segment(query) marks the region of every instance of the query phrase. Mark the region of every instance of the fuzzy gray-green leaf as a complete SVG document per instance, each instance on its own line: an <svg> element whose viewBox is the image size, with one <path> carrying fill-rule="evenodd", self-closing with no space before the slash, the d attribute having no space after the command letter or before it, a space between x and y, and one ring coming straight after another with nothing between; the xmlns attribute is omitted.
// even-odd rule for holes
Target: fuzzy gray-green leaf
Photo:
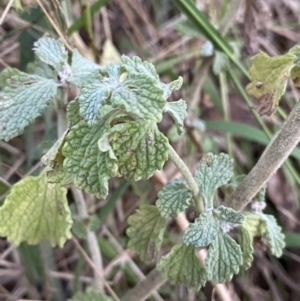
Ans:
<svg viewBox="0 0 300 301"><path fill-rule="evenodd" d="M116 89L113 92L111 96L111 102L114 107L118 107L124 110L132 116L137 117L141 119L152 120L156 122L161 122L162 118L163 109L166 103L164 95L163 89L159 87L158 80L154 78L141 73L137 73L133 75L128 75L124 82Z"/></svg>
<svg viewBox="0 0 300 301"><path fill-rule="evenodd" d="M164 275L164 276L168 278L172 284L184 284L190 288L194 288L198 289L202 286L204 286L207 280L207 273L205 269L201 264L195 250L194 246L187 246L183 244L178 244L180 245L175 245L172 249L167 255L163 256L157 266L157 269L161 271Z"/></svg>
<svg viewBox="0 0 300 301"><path fill-rule="evenodd" d="M64 69L68 64L67 63L68 57L68 53L64 46L64 45L61 39L55 39L48 36L44 36L34 43L34 50L37 55L41 61L42 61L48 65L52 66L55 70L60 71Z"/></svg>
<svg viewBox="0 0 300 301"><path fill-rule="evenodd" d="M227 183L232 175L233 173L233 163L231 158L226 154L222 153L218 155L213 155L212 153L208 153L200 162L200 166L195 173L195 180L197 184L204 199L206 206L210 205L214 195L218 187Z"/></svg>
<svg viewBox="0 0 300 301"><path fill-rule="evenodd" d="M115 155L118 160L118 171L119 175L127 179L137 181L141 179L147 179L151 176L158 170L162 168L168 157L168 139L158 130L155 122L150 120L139 120L137 121L131 121L117 125L112 128L111 145Z"/></svg>
<svg viewBox="0 0 300 301"><path fill-rule="evenodd" d="M103 73L93 71L95 72L89 77L88 75L78 97L79 105L79 112L81 117L89 124L94 124L99 123L99 120L103 117L102 110L103 106L111 105L110 99L111 93L121 85L120 81L121 70L119 65L109 64L111 65L107 65L105 69L101 69Z"/></svg>
<svg viewBox="0 0 300 301"><path fill-rule="evenodd" d="M128 243L128 247L134 250L138 253L142 260L146 262L150 262L158 253L160 249L163 238L163 234L166 227L166 219L161 216L157 207L148 205L142 205L137 211L136 213L129 217L128 222L130 226L127 230L127 234L130 238Z"/></svg>
<svg viewBox="0 0 300 301"><path fill-rule="evenodd" d="M174 120L176 125L178 134L181 135L183 132L183 126L184 126L183 122L184 120L187 116L187 105L185 101L181 99L180 100L173 102L167 102L167 103L164 108L164 111L170 114Z"/></svg>
<svg viewBox="0 0 300 301"><path fill-rule="evenodd" d="M249 268L250 267L253 260L253 250L254 252L253 245L253 237L252 237L250 232L245 227L241 227L240 245L242 250L243 256L243 263L242 265L245 270Z"/></svg>
<svg viewBox="0 0 300 301"><path fill-rule="evenodd" d="M183 82L183 78L181 77L178 78L178 79L166 84L167 83L164 83L160 82L160 87L163 88L164 92L164 96L166 100L171 94L173 90L179 90L181 87Z"/></svg>
<svg viewBox="0 0 300 301"><path fill-rule="evenodd" d="M180 179L176 179L167 183L158 194L158 200L156 201L156 205L159 210L161 215L166 218L172 217L176 217L179 213L183 211L189 207L192 197L192 193L188 188L186 184L185 180Z"/></svg>
<svg viewBox="0 0 300 301"><path fill-rule="evenodd" d="M9 67L7 68L4 69L4 70L0 72L0 90L4 89L7 85L7 81L13 77L13 76L17 76L21 73L20 72L18 69Z"/></svg>
<svg viewBox="0 0 300 301"><path fill-rule="evenodd" d="M264 223L266 228L265 227L264 235L266 239L267 243L268 246L271 252L274 256L279 257L282 255L283 249L285 246L285 240L283 232L282 234L282 229L278 224L274 216L261 213L259 214L258 214Z"/></svg>
<svg viewBox="0 0 300 301"><path fill-rule="evenodd" d="M57 80L58 78L58 71L54 69L47 64L41 60L40 60L38 56L36 56L34 62L30 62L27 66L27 72L31 74L37 75L44 78Z"/></svg>
<svg viewBox="0 0 300 301"><path fill-rule="evenodd" d="M105 198L108 193L108 179L116 175L118 167L115 160L112 160L109 156L107 152L101 152L98 147L98 141L102 136L105 130L105 126L101 125L91 127L84 122L80 122L72 128L67 136L62 152L65 158L63 163L63 167L66 171L74 176L74 184L80 189L84 189L86 192L94 194L99 198Z"/></svg>
<svg viewBox="0 0 300 301"><path fill-rule="evenodd" d="M192 223L188 227L184 232L183 239L183 243L187 245L191 245L198 248L204 247L209 245L215 238L217 234L219 227L218 221L213 216L211 212L204 212Z"/></svg>
<svg viewBox="0 0 300 301"><path fill-rule="evenodd" d="M0 97L0 139L3 139L7 141L23 132L24 128L34 122L35 119L43 113L45 109L54 98L56 96L58 87L56 81L49 79L45 79L38 76L31 75L18 71L18 74L13 76L10 80L7 81L7 86Z"/></svg>
<svg viewBox="0 0 300 301"><path fill-rule="evenodd" d="M0 216L1 220L0 227L0 236L7 236L8 240L14 242L15 245L19 245L23 240L30 244L36 244L43 240L48 240L52 246L58 245L62 247L67 239L71 237L70 231L72 223L71 216L66 195L68 190L56 184L48 184L45 172L37 177L30 176L23 179L14 185L10 193L6 198L4 205L0 209Z"/></svg>
<svg viewBox="0 0 300 301"><path fill-rule="evenodd" d="M67 109L67 117L72 126L80 122L81 118L82 119L80 115L79 116L79 111L80 107L78 97L77 97L68 104Z"/></svg>
<svg viewBox="0 0 300 301"><path fill-rule="evenodd" d="M67 129L63 134L47 152L41 159L41 162L45 165L52 167L57 164L62 164L64 158L63 157L61 153L62 148L65 142L65 139L69 131L69 129Z"/></svg>
<svg viewBox="0 0 300 301"><path fill-rule="evenodd" d="M217 283L221 283L232 278L233 275L238 273L240 265L243 263L243 259L241 249L239 245L228 235L219 229L215 238L210 245L207 257L206 258L206 265L210 280L211 279Z"/></svg>
<svg viewBox="0 0 300 301"><path fill-rule="evenodd" d="M242 225L244 221L244 217L245 218L243 214L234 210L235 209L233 209L222 205L215 209L215 211L218 215L218 217L221 221L232 224L237 225Z"/></svg>
<svg viewBox="0 0 300 301"><path fill-rule="evenodd" d="M143 74L154 79L158 80L160 78L159 77L153 64L150 63L146 61L142 61L139 57L135 56L131 58L127 57L129 56L122 55L121 60L121 66L125 69L127 73L131 75L136 74Z"/></svg>
<svg viewBox="0 0 300 301"><path fill-rule="evenodd" d="M265 224L264 222L258 214L252 213L245 213L245 219L243 224L243 228L244 228L248 231L252 238L253 237L257 237L262 236L265 230Z"/></svg>
<svg viewBox="0 0 300 301"><path fill-rule="evenodd" d="M94 83L85 85L81 90L79 97L78 97L80 105L80 114L83 118L86 121L90 124L95 124L100 118L100 112L101 106L103 106L110 95L110 91L107 86L103 85L100 81L95 81Z"/></svg>
<svg viewBox="0 0 300 301"><path fill-rule="evenodd" d="M72 173L67 172L63 167L64 156L62 154L62 149L66 140L66 137L69 131L69 129L67 129L63 134L56 142L41 159L42 163L50 168L52 168L46 171L47 177L49 183L58 183L62 186L64 186L73 183L73 177Z"/></svg>
<svg viewBox="0 0 300 301"><path fill-rule="evenodd" d="M99 72L105 69L101 66L85 58L81 55L77 49L74 49L72 54L72 58L71 69L72 73L69 79L68 80L69 83L80 88L84 86L86 84L92 82L93 79L97 79Z"/></svg>

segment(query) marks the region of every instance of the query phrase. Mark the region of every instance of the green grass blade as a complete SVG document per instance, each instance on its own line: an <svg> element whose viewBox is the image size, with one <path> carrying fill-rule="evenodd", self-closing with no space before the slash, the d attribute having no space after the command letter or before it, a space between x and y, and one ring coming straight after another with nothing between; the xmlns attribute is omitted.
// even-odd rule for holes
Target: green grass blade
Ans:
<svg viewBox="0 0 300 301"><path fill-rule="evenodd" d="M214 27L202 12L198 10L194 3L189 0L172 0L177 6L187 17L195 26L199 31L200 33L204 33L207 38L212 42L217 49L227 54L229 53L233 53L231 46L225 41L221 35Z"/></svg>
<svg viewBox="0 0 300 301"><path fill-rule="evenodd" d="M241 123L232 121L218 120L207 120L205 122L207 129L211 129L223 131L228 132L244 139L264 145L268 145L269 141L269 139L262 130L260 130L257 128ZM291 155L293 157L297 159L300 159L300 150L299 148L295 148Z"/></svg>
<svg viewBox="0 0 300 301"><path fill-rule="evenodd" d="M199 33L204 33L205 36L214 44L215 48L225 53L230 59L245 76L249 79L249 75L247 71L239 61L236 57L231 46L230 45L215 28L201 11L198 10L194 3L189 0L173 0L182 13L184 13L187 17L195 26L199 31Z"/></svg>
<svg viewBox="0 0 300 301"><path fill-rule="evenodd" d="M68 31L68 35L71 35L85 25L88 18L88 10L85 10L81 17L74 22L69 28ZM108 4L110 0L99 0L93 4L90 8L90 17L94 15L100 8Z"/></svg>
<svg viewBox="0 0 300 301"><path fill-rule="evenodd" d="M214 81L213 81L211 76L207 76L205 79L203 86L203 88L204 92L210 96L210 100L213 102L214 106L219 113L221 113L223 112L222 101L219 89L218 88Z"/></svg>
<svg viewBox="0 0 300 301"><path fill-rule="evenodd" d="M300 248L300 234L298 233L290 232L286 232L285 235L286 247L295 248Z"/></svg>

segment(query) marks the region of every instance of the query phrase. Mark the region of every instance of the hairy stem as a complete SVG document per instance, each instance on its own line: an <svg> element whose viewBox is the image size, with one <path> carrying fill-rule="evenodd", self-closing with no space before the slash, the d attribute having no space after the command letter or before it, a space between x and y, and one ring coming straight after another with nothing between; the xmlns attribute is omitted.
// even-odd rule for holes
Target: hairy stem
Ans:
<svg viewBox="0 0 300 301"><path fill-rule="evenodd" d="M68 98L68 88L61 88L61 99L59 100L57 112L57 125L58 139L64 133L68 126L68 122L66 114L66 109ZM88 229L87 230L87 241L92 260L97 269L101 271L103 270L103 266L101 253L98 244L96 234ZM84 197L82 191L74 187L71 188L78 213L80 219L85 220L89 217ZM103 291L103 285L102 280L96 272L94 273L95 281L95 285L98 290Z"/></svg>
<svg viewBox="0 0 300 301"><path fill-rule="evenodd" d="M244 179L238 187L223 204L236 210L240 210L244 208L259 191L263 186L284 162L293 150L300 140L300 102L298 102L284 123L281 129L273 138L259 160L250 172Z"/></svg>
<svg viewBox="0 0 300 301"><path fill-rule="evenodd" d="M195 200L195 204L197 209L199 212L203 212L204 209L203 202L202 198L200 194L199 189L196 182L195 181L193 176L188 168L170 144L169 146L169 157L178 169L182 174L186 181L192 193Z"/></svg>

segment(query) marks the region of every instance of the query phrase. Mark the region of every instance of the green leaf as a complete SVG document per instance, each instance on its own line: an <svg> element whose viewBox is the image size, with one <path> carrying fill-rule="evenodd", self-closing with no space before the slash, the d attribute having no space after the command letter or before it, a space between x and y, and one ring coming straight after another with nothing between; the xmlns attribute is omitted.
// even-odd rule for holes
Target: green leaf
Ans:
<svg viewBox="0 0 300 301"><path fill-rule="evenodd" d="M205 212L200 214L200 216L192 223L188 227L184 232L183 239L183 243L187 245L191 245L198 248L204 247L209 245L215 238L219 229L219 224L217 220L213 216L211 212Z"/></svg>
<svg viewBox="0 0 300 301"><path fill-rule="evenodd" d="M159 86L157 80L146 75L141 73L137 73L133 76L128 76L125 81L121 83L121 84L118 88L114 90L111 96L111 100L113 107L118 107L125 110L129 115L143 119L152 120L159 123L162 119L162 115L163 109L166 103L163 90Z"/></svg>
<svg viewBox="0 0 300 301"><path fill-rule="evenodd" d="M69 79L68 80L69 83L75 86L80 88L84 86L84 85L93 81L94 80L96 81L98 78L99 71L101 71L105 68L85 58L81 55L77 49L74 49L72 55L72 62L71 67L72 73Z"/></svg>
<svg viewBox="0 0 300 301"><path fill-rule="evenodd" d="M63 167L68 173L73 174L74 183L79 189L83 189L87 192L95 195L99 198L105 198L108 193L108 179L112 177L116 176L118 167L116 161L110 158L108 152L101 152L98 147L98 141L102 136L107 128L101 124L90 127L87 123L81 122L73 126L66 138L66 141L61 152L65 158L63 163Z"/></svg>
<svg viewBox="0 0 300 301"><path fill-rule="evenodd" d="M63 162L64 158L61 152L63 146L65 142L65 139L68 133L69 133L69 129L67 129L63 134L48 151L41 159L41 162L45 165L52 167L55 165L64 163Z"/></svg>
<svg viewBox="0 0 300 301"><path fill-rule="evenodd" d="M281 97L285 92L288 79L290 75L291 69L295 66L294 61L295 57L292 53L271 57L261 51L252 58L252 65L249 71L251 78L251 83L248 84L246 88L247 92L258 100L258 110L260 114L264 114L271 115L275 111Z"/></svg>
<svg viewBox="0 0 300 301"><path fill-rule="evenodd" d="M160 78L159 77L153 64L150 63L146 61L142 61L139 57L135 56L131 58L127 57L129 56L122 55L121 57L122 65L128 74L132 75L137 74L143 74L151 78L158 80Z"/></svg>
<svg viewBox="0 0 300 301"><path fill-rule="evenodd" d="M53 169L47 171L47 178L49 183L57 183L61 186L64 186L69 185L74 183L73 174L68 172L64 169L62 165L57 165L59 166L54 166Z"/></svg>
<svg viewBox="0 0 300 301"><path fill-rule="evenodd" d="M64 186L73 183L73 176L72 174L67 172L63 167L63 162L65 157L62 154L62 149L65 143L67 134L69 133L69 129L67 129L64 133L48 151L41 159L41 162L45 165L51 168L52 169L47 170L47 174L48 182L51 183L58 183L62 186Z"/></svg>
<svg viewBox="0 0 300 301"><path fill-rule="evenodd" d="M71 216L66 196L67 190L61 187L57 184L51 184L47 183L47 178L45 173L37 177L28 176L14 185L10 193L7 197L4 204L0 209L0 221L1 219L0 232L0 236L7 236L7 239L17 245L24 241L30 244L36 244L43 240L48 240L52 246L58 245L62 247L67 239L71 237L70 231L72 223Z"/></svg>
<svg viewBox="0 0 300 301"><path fill-rule="evenodd" d="M100 292L99 291L89 287L90 288L87 288L85 292L78 292L71 298L73 299L68 299L68 301L111 301L113 300L109 297Z"/></svg>
<svg viewBox="0 0 300 301"><path fill-rule="evenodd" d="M295 86L299 88L300 86L300 67L298 66L294 66L291 70L291 74L290 74L294 84L295 84Z"/></svg>
<svg viewBox="0 0 300 301"><path fill-rule="evenodd" d="M164 95L164 90L161 86L158 76L153 65L147 62L142 62L140 58L136 57L130 58L122 55L122 61L120 65L116 64L109 64L98 73L98 75L94 72L90 80L86 82L79 97L80 107L80 115L90 124L95 123L101 118L101 108L106 105L110 105L114 108L118 108L131 116L135 119L145 119L152 120L157 122L161 121L163 109L166 103ZM169 90L178 86L178 81L170 84ZM125 79L122 77L126 73Z"/></svg>
<svg viewBox="0 0 300 301"><path fill-rule="evenodd" d="M7 86L0 97L0 139L3 139L7 141L16 136L22 133L25 127L34 122L35 118L41 115L45 109L56 95L57 93L57 84L54 80L46 79L37 76L31 75L18 71L18 74L13 76L7 84Z"/></svg>
<svg viewBox="0 0 300 301"><path fill-rule="evenodd" d="M15 68L8 67L1 71L0 76L0 90L4 89L7 85L7 81L14 76L18 76L20 72L19 70Z"/></svg>
<svg viewBox="0 0 300 301"><path fill-rule="evenodd" d="M267 215L263 213L259 212L260 213L251 213L246 214L245 219L243 226L249 233L252 238L261 236L265 237L266 241L271 253L277 257L279 257L282 255L282 251L285 245L284 235L281 228L277 223L275 217L271 215Z"/></svg>
<svg viewBox="0 0 300 301"><path fill-rule="evenodd" d="M80 114L83 118L89 124L93 124L97 123L100 119L101 115L101 107L105 105L113 90L113 89L119 85L120 66L115 65L110 65L107 67L108 75L104 77L99 73L96 79L90 83L86 83L86 84L81 90L80 94L78 98L80 106Z"/></svg>
<svg viewBox="0 0 300 301"><path fill-rule="evenodd" d="M257 215L259 215L260 219L261 218L265 225L265 229L264 233L265 239L266 237L267 244L272 254L277 257L281 257L283 249L285 246L284 234L282 232L282 228L278 225L276 220L274 216L261 213Z"/></svg>
<svg viewBox="0 0 300 301"><path fill-rule="evenodd" d="M245 228L249 233L252 238L262 236L265 229L264 223L260 216L258 214L252 213L245 213L245 219L243 224L243 228Z"/></svg>
<svg viewBox="0 0 300 301"><path fill-rule="evenodd" d="M220 229L217 233L216 237L210 245L207 257L206 258L206 265L209 276L209 280L210 279L217 283L221 283L231 279L233 275L239 273L239 266L243 264L243 259L241 249L239 245L228 235Z"/></svg>
<svg viewBox="0 0 300 301"><path fill-rule="evenodd" d="M151 176L158 170L162 168L168 157L168 148L169 146L168 139L158 130L155 122L150 120L139 120L137 121L131 121L124 123L118 124L111 129L111 134L110 143L115 155L118 160L118 171L119 175L127 179L137 181L141 179L147 179Z"/></svg>
<svg viewBox="0 0 300 301"><path fill-rule="evenodd" d="M300 57L300 45L297 45L293 46L293 47L289 49L288 53L292 54L296 57L295 58L294 60L296 65L297 65L298 60Z"/></svg>
<svg viewBox="0 0 300 301"><path fill-rule="evenodd" d="M241 227L240 245L241 247L243 259L242 267L246 270L250 267L253 260L253 253L254 251L253 246L253 238L250 232L245 227Z"/></svg>
<svg viewBox="0 0 300 301"><path fill-rule="evenodd" d="M183 122L184 120L187 116L187 105L185 101L181 99L180 100L173 102L167 102L167 103L164 108L164 112L166 112L170 114L174 120L176 125L178 134L180 135L183 133L183 129L184 125Z"/></svg>
<svg viewBox="0 0 300 301"><path fill-rule="evenodd" d="M123 55L121 59L121 69L127 73L126 79L119 84L114 90L111 96L111 102L113 107L118 107L125 110L128 114L141 119L149 119L158 122L162 121L162 112L166 102L164 95L164 91L162 87L157 73L153 65L147 62L143 62L140 58L136 57L130 58Z"/></svg>
<svg viewBox="0 0 300 301"><path fill-rule="evenodd" d="M157 207L148 205L142 205L139 210L136 211L136 213L129 217L128 221L129 227L126 232L130 239L128 243L128 248L135 250L139 254L141 259L146 262L150 262L158 253L160 249L163 238L163 234L166 227L166 219L161 216Z"/></svg>
<svg viewBox="0 0 300 301"><path fill-rule="evenodd" d="M226 154L222 153L218 155L214 155L210 153L205 157L201 160L199 168L195 171L195 180L199 188L204 200L206 206L210 206L212 203L213 197L218 187L219 187L227 183L233 173L233 163L231 158Z"/></svg>
<svg viewBox="0 0 300 301"><path fill-rule="evenodd" d="M37 41L34 43L34 47L33 49L41 61L45 62L48 65L52 66L53 68L59 72L66 68L67 65L68 67L67 59L68 61L68 53L64 46L64 45L61 39L55 39L45 35L45 36L41 38Z"/></svg>
<svg viewBox="0 0 300 301"><path fill-rule="evenodd" d="M72 126L80 122L81 121L81 117L79 114L80 105L79 102L78 97L77 97L68 104L67 109L67 117Z"/></svg>
<svg viewBox="0 0 300 301"><path fill-rule="evenodd" d="M48 65L42 61L40 60L38 56L36 56L35 59L35 61L28 64L27 67L27 72L31 74L37 75L44 78L50 79L57 80L58 74L58 72Z"/></svg>
<svg viewBox="0 0 300 301"><path fill-rule="evenodd" d="M173 90L179 90L181 87L183 82L183 78L181 77L178 78L178 79L171 82L167 84L161 82L159 83L160 87L164 90L164 96L166 100L171 94ZM186 110L186 107L185 108Z"/></svg>
<svg viewBox="0 0 300 301"><path fill-rule="evenodd" d="M221 205L216 209L214 211L217 215L219 220L222 222L234 225L242 225L244 221L244 217L245 218L243 214L234 210L234 209Z"/></svg>
<svg viewBox="0 0 300 301"><path fill-rule="evenodd" d="M198 257L197 257L195 248L192 246L187 246L183 244L179 244L174 246L171 251L167 255L163 256L157 266L157 269L163 272L164 276L168 278L172 284L184 284L191 288L200 289L201 286L204 286L207 280L207 273L205 269L201 264Z"/></svg>
<svg viewBox="0 0 300 301"><path fill-rule="evenodd" d="M166 218L172 217L176 217L179 213L183 211L189 207L192 197L192 193L188 188L186 184L185 180L179 179L175 179L167 183L158 194L158 199L156 202L156 206L159 210L161 215Z"/></svg>

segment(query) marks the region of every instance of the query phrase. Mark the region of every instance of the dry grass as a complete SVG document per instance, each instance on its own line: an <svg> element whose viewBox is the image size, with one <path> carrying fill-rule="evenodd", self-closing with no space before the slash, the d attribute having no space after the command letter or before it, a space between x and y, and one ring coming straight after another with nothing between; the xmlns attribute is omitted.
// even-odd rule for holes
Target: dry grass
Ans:
<svg viewBox="0 0 300 301"><path fill-rule="evenodd" d="M154 63L161 72L162 80L169 80L177 75L184 77L185 88L171 97L186 99L189 105L189 117L186 123L187 135L173 144L175 148L193 171L200 157L207 151L227 151L226 132L218 130L199 131L190 126L194 120L221 120L223 116L217 106L214 92L220 90L219 77L213 74L210 61L202 60L198 51L206 38L179 35L175 25L184 18L169 0L114 0L93 15L90 24L74 33L71 37L66 37L66 28L83 13L79 3L96 2L72 0L71 11L73 20L63 15L58 1L23 1L23 10L17 10L13 7L9 8L10 1L0 4L0 42L0 70L8 66L25 68L29 56L23 55L31 51L33 41L46 32L63 37L66 45L75 46L87 57L97 62L118 60L118 54L137 55ZM0 300L66 300L74 292L92 284L94 267L83 253L84 240L69 240L62 249L57 248L51 249L46 242L36 246L23 245L17 249L5 239L0 239ZM299 301L300 255L298 237L292 243L298 246L288 248L280 260L270 257L259 243L256 247L254 264L247 273L234 277L233 281L222 286L221 290L208 283L199 295L182 287L173 287L167 283L151 296L152 300L248 300L253 301L282 300ZM103 260L103 270L96 272L106 279L106 286L120 296L144 278L153 267L143 264L134 253L126 248L126 236L127 218L143 202L154 203L161 185L170 179L178 176L173 165L168 163L163 171L159 172L148 182L131 183L120 195L116 206L105 218L105 223L97 229ZM300 40L300 5L298 0L246 0L234 17L225 38L235 43L241 52L241 61L248 67L250 57L260 49L271 55L282 54ZM38 146L42 141L53 140L56 116L50 109L45 116L39 120L23 135L8 142L0 142L0 182L12 185L22 178L39 160L40 153ZM268 184L268 208L279 220L285 231L298 233L300 228L299 187L280 170ZM264 146L235 136L230 138L235 159L240 173L248 171L263 151ZM258 126L251 113L233 86L229 81L229 112L231 120L254 126ZM198 0L197 5L207 13L213 23L217 25L222 17L220 10L223 0L205 1ZM178 240L187 220L183 216L176 222L169 222L170 233L163 247L163 253L167 252L172 244ZM90 214L99 213L106 203L91 196L85 195ZM297 88L292 87L287 91L282 107L288 111L298 96ZM166 117L159 126L165 134L173 123ZM48 13L47 18L40 9L28 17L38 3ZM276 117L273 121L264 119L270 128L282 121ZM120 182L111 181L111 194L118 190ZM294 159L293 164L299 173L299 162ZM246 79L241 76L240 81L245 85ZM70 195L71 206L74 201Z"/></svg>

